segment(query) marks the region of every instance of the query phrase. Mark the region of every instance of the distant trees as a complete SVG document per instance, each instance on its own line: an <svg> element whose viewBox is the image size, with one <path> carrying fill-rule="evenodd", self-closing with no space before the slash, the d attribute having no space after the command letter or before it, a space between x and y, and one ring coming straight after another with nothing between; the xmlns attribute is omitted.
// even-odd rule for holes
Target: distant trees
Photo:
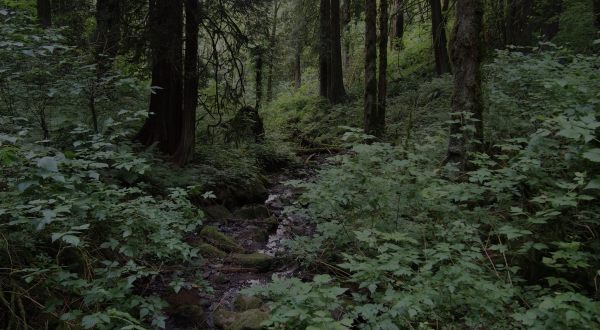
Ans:
<svg viewBox="0 0 600 330"><path fill-rule="evenodd" d="M319 95L328 99L332 104L339 103L345 98L346 94L343 82L342 62L341 51L341 33L340 4L340 0L320 0L319 13Z"/></svg>
<svg viewBox="0 0 600 330"><path fill-rule="evenodd" d="M401 48L402 41L404 34L404 0L394 0L394 4L392 14L392 20L391 35L392 45L397 48Z"/></svg>
<svg viewBox="0 0 600 330"><path fill-rule="evenodd" d="M594 20L594 24L596 28L600 29L600 0L593 0L593 10Z"/></svg>
<svg viewBox="0 0 600 330"><path fill-rule="evenodd" d="M435 62L436 71L438 75L440 75L451 72L451 68L448 53L447 46L446 29L445 20L442 13L442 8L440 0L430 0L431 12L431 24Z"/></svg>
<svg viewBox="0 0 600 330"><path fill-rule="evenodd" d="M37 11L38 21L41 26L45 28L50 27L52 24L52 19L51 10L52 8L50 0L37 0Z"/></svg>
<svg viewBox="0 0 600 330"><path fill-rule="evenodd" d="M119 44L121 36L121 0L96 0L96 29L94 33L95 50L96 62L97 62L99 75L105 72L109 69L113 59L117 54L119 48Z"/></svg>
<svg viewBox="0 0 600 330"><path fill-rule="evenodd" d="M483 104L481 92L481 66L482 55L481 34L483 27L483 9L482 0L457 0L456 7L456 21L452 35L451 46L451 55L454 66L454 93L452 97L452 107L449 142L446 162L457 164L461 170L467 166L467 148L472 145L477 151L483 144Z"/></svg>

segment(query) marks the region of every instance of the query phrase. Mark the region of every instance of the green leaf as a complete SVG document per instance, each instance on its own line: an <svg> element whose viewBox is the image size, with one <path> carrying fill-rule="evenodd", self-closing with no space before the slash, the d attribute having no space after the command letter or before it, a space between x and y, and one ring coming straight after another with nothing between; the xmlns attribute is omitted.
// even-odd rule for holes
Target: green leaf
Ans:
<svg viewBox="0 0 600 330"><path fill-rule="evenodd" d="M595 148L588 151L583 154L583 157L593 162L600 162L600 148Z"/></svg>
<svg viewBox="0 0 600 330"><path fill-rule="evenodd" d="M44 169L49 172L58 172L58 164L57 160L53 157L43 157L37 161L37 166L40 168Z"/></svg>

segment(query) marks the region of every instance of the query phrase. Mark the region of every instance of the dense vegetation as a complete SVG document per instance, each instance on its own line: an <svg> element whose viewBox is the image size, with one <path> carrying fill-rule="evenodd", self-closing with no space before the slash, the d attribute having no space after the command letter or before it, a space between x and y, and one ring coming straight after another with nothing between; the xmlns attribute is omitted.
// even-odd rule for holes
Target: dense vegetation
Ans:
<svg viewBox="0 0 600 330"><path fill-rule="evenodd" d="M208 329L600 329L600 3L596 0L276 0L242 1L0 0L0 329L120 329L175 328ZM274 258L244 244L239 236L268 236L286 219L302 219ZM282 212L267 210L262 204L279 180L285 180L293 196ZM243 274L264 273L272 280L249 286ZM207 303L188 298L195 295L211 300ZM239 295L235 280L245 285ZM238 297L231 307L231 289Z"/></svg>

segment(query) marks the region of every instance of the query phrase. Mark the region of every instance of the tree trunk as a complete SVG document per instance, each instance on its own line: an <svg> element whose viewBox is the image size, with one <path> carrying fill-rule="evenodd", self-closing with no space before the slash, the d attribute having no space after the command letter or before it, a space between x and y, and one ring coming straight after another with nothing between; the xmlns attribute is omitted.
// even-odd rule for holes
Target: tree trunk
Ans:
<svg viewBox="0 0 600 330"><path fill-rule="evenodd" d="M320 0L319 16L320 20L319 33L319 95L324 98L328 98L329 80L329 74L330 70L329 66L330 62L331 41L330 36L331 29L330 24L330 0Z"/></svg>
<svg viewBox="0 0 600 330"><path fill-rule="evenodd" d="M378 89L378 100L377 105L378 109L377 118L377 131L382 135L385 131L385 120L387 96L387 53L388 37L389 17L388 0L380 0L379 5L379 66Z"/></svg>
<svg viewBox="0 0 600 330"><path fill-rule="evenodd" d="M200 17L199 12L199 0L185 0L185 46L183 100L183 107L180 142L176 151L172 159L175 163L181 166L186 164L193 157L196 135L196 113L198 101L199 74L198 57L198 44Z"/></svg>
<svg viewBox="0 0 600 330"><path fill-rule="evenodd" d="M271 102L273 98L273 73L275 53L276 41L277 23L277 19L278 13L280 6L278 0L273 0L273 13L272 22L271 33L269 41L269 58L267 84L267 102Z"/></svg>
<svg viewBox="0 0 600 330"><path fill-rule="evenodd" d="M337 104L343 101L346 96L345 89L343 83L342 54L341 56L341 30L340 13L340 0L331 0L330 15L331 35L330 33L331 47L330 68L329 83L328 98L332 104Z"/></svg>
<svg viewBox="0 0 600 330"><path fill-rule="evenodd" d="M262 102L263 87L262 83L263 77L262 79L264 62L263 60L264 52L262 49L257 49L255 56L255 93L256 99L255 108L256 110L260 109Z"/></svg>
<svg viewBox="0 0 600 330"><path fill-rule="evenodd" d="M37 0L37 11L38 21L41 26L45 28L49 28L52 24L52 20L51 9L52 8L50 0Z"/></svg>
<svg viewBox="0 0 600 330"><path fill-rule="evenodd" d="M600 29L600 0L593 0L593 10L594 20L594 24L597 29Z"/></svg>
<svg viewBox="0 0 600 330"><path fill-rule="evenodd" d="M457 163L461 170L466 169L467 159L467 146L471 143L474 150L481 150L483 143L483 124L482 119L483 105L481 93L481 77L480 68L482 56L480 36L483 28L483 8L481 0L457 0L456 11L456 21L452 38L452 58L454 65L454 94L452 98L452 107L449 144L446 162ZM476 132L470 132L466 129L468 125L474 125ZM475 141L469 141L472 134Z"/></svg>
<svg viewBox="0 0 600 330"><path fill-rule="evenodd" d="M563 10L563 0L554 0L548 3L544 3L542 10L543 21L540 28L541 30L541 34L545 41L549 41L553 39L559 31L560 25L560 16Z"/></svg>
<svg viewBox="0 0 600 330"><path fill-rule="evenodd" d="M392 22L392 44L394 48L398 49L402 48L402 41L404 33L404 0L395 0L394 6L394 10Z"/></svg>
<svg viewBox="0 0 600 330"><path fill-rule="evenodd" d="M301 58L302 50L300 45L297 45L295 52L294 67L294 76L295 88L297 89L301 88L302 82L301 60Z"/></svg>
<svg viewBox="0 0 600 330"><path fill-rule="evenodd" d="M520 46L529 46L532 42L532 28L530 19L533 9L533 5L532 0L509 0L507 18L507 40L509 44Z"/></svg>
<svg viewBox="0 0 600 330"><path fill-rule="evenodd" d="M183 27L183 4L181 0L151 0L150 5L149 29L150 45L152 52L152 86L156 87L151 96L149 110L150 114L141 130L136 137L142 144L149 146L158 143L159 150L169 155L173 155L179 146L181 132L183 87L182 41Z"/></svg>
<svg viewBox="0 0 600 330"><path fill-rule="evenodd" d="M366 133L378 136L380 135L378 119L377 92L377 28L376 23L377 17L376 0L365 0L365 82L364 105L364 128Z"/></svg>
<svg viewBox="0 0 600 330"><path fill-rule="evenodd" d="M120 16L121 16L121 0L97 0L96 5L96 30L94 34L95 46L95 54L98 67L98 75L101 76L109 70L112 64L112 60L117 55L118 51L121 32Z"/></svg>
<svg viewBox="0 0 600 330"><path fill-rule="evenodd" d="M440 0L430 0L431 10L432 32L434 53L436 65L436 71L438 75L440 75L451 72L451 70L447 47L446 31L444 22Z"/></svg>
<svg viewBox="0 0 600 330"><path fill-rule="evenodd" d="M342 19L342 31L346 32L346 36L342 38L343 43L342 52L342 66L344 71L347 71L350 65L350 37L348 34L348 27L351 21L351 15L352 17L351 8L351 0L343 0L342 5L342 13L341 11Z"/></svg>

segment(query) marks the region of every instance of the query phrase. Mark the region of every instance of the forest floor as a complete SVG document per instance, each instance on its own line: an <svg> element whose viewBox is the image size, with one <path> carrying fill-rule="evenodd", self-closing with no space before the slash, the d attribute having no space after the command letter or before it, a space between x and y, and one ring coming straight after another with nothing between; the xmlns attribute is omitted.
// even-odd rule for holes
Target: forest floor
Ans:
<svg viewBox="0 0 600 330"><path fill-rule="evenodd" d="M260 329L260 323L268 317L267 307L258 298L243 296L239 291L255 284L266 284L273 276L305 278L309 275L303 273L294 259L287 256L285 241L296 236L308 236L315 230L301 215L284 213L285 207L293 204L300 192L285 183L291 180L310 180L318 168L331 162L330 154L311 154L298 166L290 166L268 175L269 182L268 197L262 204L244 204L231 211L219 204L205 207L205 212L209 218L200 232L185 239L192 245L198 246L204 256L197 266L179 269L173 274L185 279L202 278L211 290L204 287L185 287L175 294L166 287L160 288L169 304L167 329Z"/></svg>

